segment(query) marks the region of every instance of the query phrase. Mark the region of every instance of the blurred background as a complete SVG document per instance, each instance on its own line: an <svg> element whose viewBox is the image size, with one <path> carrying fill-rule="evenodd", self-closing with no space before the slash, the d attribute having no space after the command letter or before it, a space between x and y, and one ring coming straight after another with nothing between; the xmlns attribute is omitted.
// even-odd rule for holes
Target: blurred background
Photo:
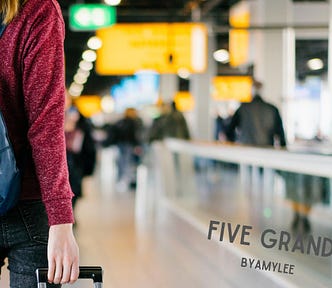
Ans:
<svg viewBox="0 0 332 288"><path fill-rule="evenodd" d="M332 84L330 71L332 2L328 0L127 0L83 1L59 0L66 26L65 48L67 97L66 126L67 151L71 185L75 195L73 205L76 217L75 232L81 249L81 265L102 265L106 287L331 287L332 279L331 180L332 174ZM238 225L251 225L250 246L242 245L239 235L233 242L227 237L220 240L221 227L214 229L210 240L208 234L211 220ZM294 274L265 271L240 266L243 258L294 265ZM268 250L261 245L260 234L267 229L273 229L277 244L288 237L289 249L282 249L277 245ZM254 110L250 117L243 114L258 94L274 112L273 117L264 110ZM250 142L240 141L256 123L256 138ZM268 145L257 140L264 133L274 140ZM271 120L278 131L266 132ZM73 287L89 287L90 283L80 282ZM245 130L237 121L244 116ZM0 287L7 279L6 273L0 281Z"/></svg>

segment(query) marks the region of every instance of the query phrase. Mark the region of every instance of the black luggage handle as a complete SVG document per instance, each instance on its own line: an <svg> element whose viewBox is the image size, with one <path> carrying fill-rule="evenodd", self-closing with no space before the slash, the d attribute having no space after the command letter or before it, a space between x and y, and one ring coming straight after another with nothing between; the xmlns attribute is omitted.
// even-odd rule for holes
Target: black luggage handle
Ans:
<svg viewBox="0 0 332 288"><path fill-rule="evenodd" d="M103 271L101 267L99 266L80 266L79 269L80 270L79 274L79 278L82 279L92 279L94 284L95 288L101 288L103 283L102 276ZM48 275L48 268L38 268L36 271L37 278L38 288L46 287L46 283L48 282L47 273Z"/></svg>

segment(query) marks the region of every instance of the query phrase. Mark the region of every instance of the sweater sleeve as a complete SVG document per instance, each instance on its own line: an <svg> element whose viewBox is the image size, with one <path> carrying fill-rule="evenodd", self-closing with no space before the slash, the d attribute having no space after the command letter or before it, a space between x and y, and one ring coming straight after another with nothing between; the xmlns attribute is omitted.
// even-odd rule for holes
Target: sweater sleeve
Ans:
<svg viewBox="0 0 332 288"><path fill-rule="evenodd" d="M48 16L32 26L28 41L27 41L22 62L23 68L23 82L24 104L29 126L28 133L28 139L32 148L32 154L36 169L36 173L40 184L42 199L45 205L48 216L49 225L53 225L74 222L71 200L73 194L70 187L69 181L65 147L64 130L64 106L65 96L64 73L64 51L63 47L64 37L64 25L63 20L56 11L50 11Z"/></svg>

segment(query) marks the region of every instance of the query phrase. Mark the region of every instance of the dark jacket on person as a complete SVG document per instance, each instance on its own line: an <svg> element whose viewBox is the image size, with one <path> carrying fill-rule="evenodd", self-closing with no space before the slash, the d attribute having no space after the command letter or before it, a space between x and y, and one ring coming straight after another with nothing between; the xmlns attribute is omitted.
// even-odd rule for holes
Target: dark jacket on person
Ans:
<svg viewBox="0 0 332 288"><path fill-rule="evenodd" d="M142 122L139 118L123 117L125 118L121 119L117 122L116 122L114 126L116 135L116 141L119 145L121 143L124 144L129 144L133 146L140 145L141 143L141 137L143 126Z"/></svg>
<svg viewBox="0 0 332 288"><path fill-rule="evenodd" d="M181 112L176 110L173 110L172 112L167 115L163 121L164 122L163 133L164 138L170 137L171 138L186 139L186 140L190 139L190 135L188 126L185 118Z"/></svg>
<svg viewBox="0 0 332 288"><path fill-rule="evenodd" d="M228 130L228 137L233 137L234 134L236 141L245 144L259 146L274 146L276 138L278 138L279 144L282 147L286 145L284 131L282 121L278 109L274 106L264 101L259 95L255 95L253 99L250 103L243 103L234 114Z"/></svg>
<svg viewBox="0 0 332 288"><path fill-rule="evenodd" d="M70 184L73 192L76 197L82 197L82 181L84 177L92 175L95 169L96 164L97 150L96 144L92 136L92 125L89 119L85 118L82 114L79 114L79 118L73 131L65 133L66 139L66 144L67 148L66 150ZM82 135L79 146L80 146L79 150L73 149L72 143L76 141L74 139L77 132Z"/></svg>

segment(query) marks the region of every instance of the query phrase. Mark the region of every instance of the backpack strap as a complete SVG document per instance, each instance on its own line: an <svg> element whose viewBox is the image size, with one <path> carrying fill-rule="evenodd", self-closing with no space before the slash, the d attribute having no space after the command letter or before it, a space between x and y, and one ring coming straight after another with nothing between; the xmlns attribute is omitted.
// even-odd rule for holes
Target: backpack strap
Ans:
<svg viewBox="0 0 332 288"><path fill-rule="evenodd" d="M1 24L0 27L0 37L1 37L4 31L6 26L3 24Z"/></svg>
<svg viewBox="0 0 332 288"><path fill-rule="evenodd" d="M5 23L4 25L3 22L3 16L0 12L0 37L1 37L6 27Z"/></svg>

